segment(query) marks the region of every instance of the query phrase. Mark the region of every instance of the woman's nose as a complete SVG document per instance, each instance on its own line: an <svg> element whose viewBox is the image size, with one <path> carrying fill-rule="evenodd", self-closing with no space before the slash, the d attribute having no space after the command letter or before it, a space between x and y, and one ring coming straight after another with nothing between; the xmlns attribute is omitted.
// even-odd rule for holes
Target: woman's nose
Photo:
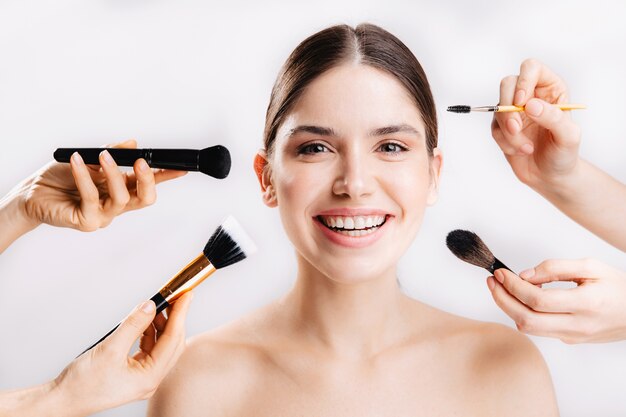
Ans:
<svg viewBox="0 0 626 417"><path fill-rule="evenodd" d="M372 167L368 165L366 158L364 156L356 154L342 156L341 161L338 165L338 171L333 186L333 194L353 198L358 198L370 195L373 191L374 180L373 177Z"/></svg>

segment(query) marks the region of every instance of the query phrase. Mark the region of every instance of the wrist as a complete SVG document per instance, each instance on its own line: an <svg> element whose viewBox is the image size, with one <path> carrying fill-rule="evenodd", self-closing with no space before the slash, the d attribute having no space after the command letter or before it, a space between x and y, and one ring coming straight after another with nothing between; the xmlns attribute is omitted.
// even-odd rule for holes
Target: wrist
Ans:
<svg viewBox="0 0 626 417"><path fill-rule="evenodd" d="M29 217L26 211L26 203L24 194L28 187L28 179L26 181L18 185L5 196L0 199L0 229L4 230L0 239L0 253L14 241L21 236L34 229L41 223Z"/></svg>
<svg viewBox="0 0 626 417"><path fill-rule="evenodd" d="M588 163L578 157L572 167L567 172L555 174L541 178L526 184L536 192L552 201L557 200L565 203L575 198L579 188L580 180L584 175L584 171L588 168Z"/></svg>
<svg viewBox="0 0 626 417"><path fill-rule="evenodd" d="M51 417L63 415L69 417L82 417L87 415L73 412L71 408L72 405L69 398L61 391L54 380L47 383L30 388L20 389L0 394L0 415L29 416L34 415L42 417Z"/></svg>

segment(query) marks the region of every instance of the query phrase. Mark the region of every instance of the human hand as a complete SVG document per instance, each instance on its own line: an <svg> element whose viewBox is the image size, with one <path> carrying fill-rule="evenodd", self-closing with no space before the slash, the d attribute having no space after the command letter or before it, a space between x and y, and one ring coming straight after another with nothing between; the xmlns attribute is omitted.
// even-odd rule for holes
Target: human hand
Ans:
<svg viewBox="0 0 626 417"><path fill-rule="evenodd" d="M527 59L521 65L519 75L506 76L500 83L500 105L510 105L525 106L525 112L495 113L491 128L493 137L504 153L515 174L519 180L537 191L549 191L558 187L560 182L575 170L579 161L578 151L581 137L580 128L572 120L568 111L563 111L550 104L567 103L568 93L565 83L547 67L534 59Z"/></svg>
<svg viewBox="0 0 626 417"><path fill-rule="evenodd" d="M151 301L147 301L135 308L111 335L102 342L70 363L54 381L52 391L62 400L57 403L63 415L76 417L88 415L134 401L150 398L183 351L185 345L184 322L193 295L189 291L179 298L168 310L168 319L162 314L155 316L155 304ZM132 355L128 356L131 346L140 337L139 350Z"/></svg>
<svg viewBox="0 0 626 417"><path fill-rule="evenodd" d="M143 159L136 160L132 172L124 173L120 171L109 153L105 151L100 156L100 166L85 165L78 152L72 156L70 164L51 162L18 186L17 192L20 196L20 206L28 221L35 225L45 223L55 226L68 227L84 231L93 231L106 226L118 215L125 212L142 208L154 203L156 199L155 184L185 175L186 171L162 170L151 170ZM137 148L134 139L111 146L122 148Z"/></svg>
<svg viewBox="0 0 626 417"><path fill-rule="evenodd" d="M626 274L592 258L584 260L548 260L531 269L524 271L518 276L508 270L500 269L495 271L495 277L488 277L487 282L496 303L504 312L514 320L519 330L528 334L558 338L566 343L610 342L626 339ZM542 288L541 285L553 281L571 281L578 285L574 288L563 289L551 288Z"/></svg>

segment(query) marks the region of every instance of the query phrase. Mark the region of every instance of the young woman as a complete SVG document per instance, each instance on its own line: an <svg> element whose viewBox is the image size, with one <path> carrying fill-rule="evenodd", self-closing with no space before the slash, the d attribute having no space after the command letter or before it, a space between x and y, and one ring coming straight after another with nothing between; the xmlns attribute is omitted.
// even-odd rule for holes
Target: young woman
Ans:
<svg viewBox="0 0 626 417"><path fill-rule="evenodd" d="M295 287L278 301L231 324L193 339L148 406L150 417L182 416L415 416L455 415L558 416L551 380L541 355L526 337L506 327L472 321L438 310L402 294L396 280L397 263L418 232L426 207L436 202L442 155L437 146L436 111L426 76L416 58L401 41L381 28L366 24L353 28L343 25L324 30L303 41L288 58L274 86L267 113L264 150L254 161L265 205L278 208L285 229L296 250L298 269Z"/></svg>

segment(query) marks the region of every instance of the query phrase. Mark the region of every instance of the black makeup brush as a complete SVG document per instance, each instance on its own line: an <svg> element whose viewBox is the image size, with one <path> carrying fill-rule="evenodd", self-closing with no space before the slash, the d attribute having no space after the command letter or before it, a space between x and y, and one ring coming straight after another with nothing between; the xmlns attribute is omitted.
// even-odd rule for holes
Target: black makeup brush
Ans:
<svg viewBox="0 0 626 417"><path fill-rule="evenodd" d="M227 178L231 165L230 153L226 147L218 145L200 150L186 149L136 149L114 148L58 148L54 153L55 160L59 162L69 162L72 154L78 152L86 164L99 165L99 154L106 149L119 166L132 166L137 159L144 158L150 167L186 171L199 171L210 176L220 179Z"/></svg>
<svg viewBox="0 0 626 417"><path fill-rule="evenodd" d="M203 252L182 269L161 288L151 299L156 305L156 314L160 313L184 293L193 289L215 271L238 262L244 259L256 251L256 247L254 243L233 217L229 216L216 230L212 235L204 248ZM120 325L118 324L98 341L81 353L81 355L95 346L111 334Z"/></svg>
<svg viewBox="0 0 626 417"><path fill-rule="evenodd" d="M460 259L466 262L483 268L493 274L496 269L504 268L511 271L509 268L496 258L479 236L472 232L458 229L452 231L447 235L446 242L447 246L452 252L456 256Z"/></svg>

